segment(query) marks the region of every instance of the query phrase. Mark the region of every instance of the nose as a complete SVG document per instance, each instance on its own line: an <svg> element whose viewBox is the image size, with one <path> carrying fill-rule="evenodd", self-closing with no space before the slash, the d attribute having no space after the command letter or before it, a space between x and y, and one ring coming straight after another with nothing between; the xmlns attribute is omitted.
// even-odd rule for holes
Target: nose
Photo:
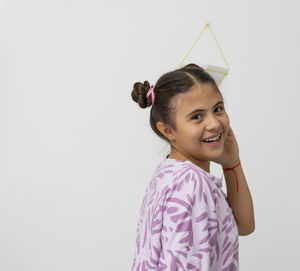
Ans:
<svg viewBox="0 0 300 271"><path fill-rule="evenodd" d="M213 114L208 114L206 120L206 129L209 130L219 130L219 129L221 125L221 123L217 116L216 116Z"/></svg>

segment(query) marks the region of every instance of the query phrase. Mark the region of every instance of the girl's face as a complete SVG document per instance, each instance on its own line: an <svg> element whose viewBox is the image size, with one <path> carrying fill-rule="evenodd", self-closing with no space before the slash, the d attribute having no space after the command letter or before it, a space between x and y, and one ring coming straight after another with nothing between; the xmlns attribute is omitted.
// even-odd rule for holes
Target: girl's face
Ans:
<svg viewBox="0 0 300 271"><path fill-rule="evenodd" d="M179 94L175 97L174 102L176 109L175 119L177 130L166 134L168 138L173 137L171 142L172 146L169 158L174 158L180 160L191 160L199 166L209 172L210 159L211 160L218 157L223 153L225 138L226 139L229 129L230 121L225 109L222 97L213 87L212 83L200 83L202 84L197 84L188 92L183 94ZM221 133L220 143L214 146L210 144L203 142L203 139L211 138L219 135Z"/></svg>

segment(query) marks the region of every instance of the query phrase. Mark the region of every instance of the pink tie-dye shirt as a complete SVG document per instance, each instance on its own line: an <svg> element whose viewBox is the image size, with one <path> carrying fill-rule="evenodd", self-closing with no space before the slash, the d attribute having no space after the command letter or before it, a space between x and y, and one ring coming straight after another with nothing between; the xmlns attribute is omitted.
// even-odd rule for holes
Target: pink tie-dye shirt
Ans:
<svg viewBox="0 0 300 271"><path fill-rule="evenodd" d="M190 161L182 161L166 157L157 167L147 188L142 204L137 225L137 232L135 253L131 271L143 271L147 270L164 271L239 271L239 243L237 226L231 208L228 204L225 194L222 189L222 180L212 174L205 171Z"/></svg>

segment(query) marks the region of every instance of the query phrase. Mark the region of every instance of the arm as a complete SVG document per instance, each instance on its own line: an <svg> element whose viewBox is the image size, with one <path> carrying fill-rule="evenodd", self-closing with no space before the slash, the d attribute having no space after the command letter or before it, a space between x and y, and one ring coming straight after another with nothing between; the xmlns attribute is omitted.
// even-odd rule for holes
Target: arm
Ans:
<svg viewBox="0 0 300 271"><path fill-rule="evenodd" d="M193 205L192 201L194 197L194 184L190 179L186 183L184 179L171 185L171 190L166 196L164 205L163 224L161 235L162 250L161 250L158 270L165 270L169 271L178 270L195 270L193 269L188 269L188 256L190 249L193 245L193 237L194 235L192 223L192 211Z"/></svg>
<svg viewBox="0 0 300 271"><path fill-rule="evenodd" d="M203 177L193 170L189 170L180 179L170 185L170 189L165 198L163 209L164 209L161 236L161 249L158 270L172 271L179 270L185 270L196 271L198 270L207 271L211 270L212 259L210 258L214 255L214 261L219 258L220 250L218 242L216 242L216 238L218 230L218 224L215 213L211 209L214 205L213 201L210 197L210 192Z"/></svg>
<svg viewBox="0 0 300 271"><path fill-rule="evenodd" d="M253 232L255 228L254 212L253 208L253 204L251 196L243 170L241 164L234 169L235 173L231 170L225 171L223 166L223 171L225 178L227 190L227 200L229 204L232 209L235 219L237 223L239 235L247 235ZM236 175L238 180L238 191L237 193ZM232 167L238 164L238 162L231 166Z"/></svg>

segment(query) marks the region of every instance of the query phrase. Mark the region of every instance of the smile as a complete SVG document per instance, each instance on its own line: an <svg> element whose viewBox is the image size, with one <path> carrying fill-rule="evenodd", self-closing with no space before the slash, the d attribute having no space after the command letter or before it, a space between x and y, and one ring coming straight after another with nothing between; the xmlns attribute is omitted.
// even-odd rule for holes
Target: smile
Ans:
<svg viewBox="0 0 300 271"><path fill-rule="evenodd" d="M202 140L202 142L209 145L210 146L218 146L220 144L222 136L222 134L219 134L219 136L215 138L208 140Z"/></svg>
<svg viewBox="0 0 300 271"><path fill-rule="evenodd" d="M201 140L204 142L215 142L219 140L221 136L221 132L219 135L213 138L205 139Z"/></svg>

